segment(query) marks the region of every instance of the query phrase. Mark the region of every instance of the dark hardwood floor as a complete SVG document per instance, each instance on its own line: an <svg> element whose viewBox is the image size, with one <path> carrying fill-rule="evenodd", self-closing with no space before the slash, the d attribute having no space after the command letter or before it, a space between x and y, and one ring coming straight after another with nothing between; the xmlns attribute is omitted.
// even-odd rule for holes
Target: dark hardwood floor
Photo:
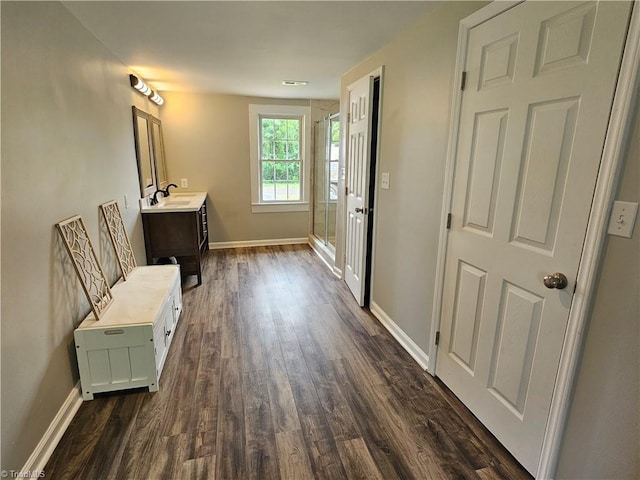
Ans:
<svg viewBox="0 0 640 480"><path fill-rule="evenodd" d="M335 278L307 246L215 250L206 254L202 287L184 286L184 309L160 382L159 393L137 391L105 395L83 404L45 468L47 479L159 479L444 479L448 478L503 479L531 478L439 381L422 371L372 315L357 306L343 282Z"/></svg>

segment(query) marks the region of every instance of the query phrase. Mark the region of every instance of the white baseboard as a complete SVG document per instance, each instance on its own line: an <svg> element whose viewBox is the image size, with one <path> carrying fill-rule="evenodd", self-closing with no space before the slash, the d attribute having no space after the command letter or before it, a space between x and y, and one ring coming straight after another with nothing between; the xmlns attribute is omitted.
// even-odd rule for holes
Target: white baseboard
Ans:
<svg viewBox="0 0 640 480"><path fill-rule="evenodd" d="M57 445L83 402L80 390L80 383L78 382L73 388L29 458L27 460L20 473L28 473L43 472L46 465Z"/></svg>
<svg viewBox="0 0 640 480"><path fill-rule="evenodd" d="M340 278L342 276L336 274L334 263L335 252L333 252L325 245L313 235L309 235L308 243L312 249L316 254L325 264L333 274Z"/></svg>
<svg viewBox="0 0 640 480"><path fill-rule="evenodd" d="M300 238L267 239L259 240L240 241L218 242L209 242L209 249L213 250L230 248L253 247L285 245L302 244L306 244L310 241L307 237Z"/></svg>
<svg viewBox="0 0 640 480"><path fill-rule="evenodd" d="M389 316L385 313L379 305L372 301L371 304L370 311L382 324L421 367L425 371L429 363L429 357Z"/></svg>

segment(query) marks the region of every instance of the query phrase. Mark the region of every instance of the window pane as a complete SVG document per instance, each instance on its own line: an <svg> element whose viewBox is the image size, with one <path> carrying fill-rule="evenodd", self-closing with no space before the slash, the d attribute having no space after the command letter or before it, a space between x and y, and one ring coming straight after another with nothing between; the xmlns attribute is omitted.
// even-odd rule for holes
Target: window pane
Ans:
<svg viewBox="0 0 640 480"><path fill-rule="evenodd" d="M333 184L338 182L339 172L339 162L335 161L331 161L330 164L330 180Z"/></svg>
<svg viewBox="0 0 640 480"><path fill-rule="evenodd" d="M274 146L272 141L270 141L263 139L262 146L261 159L273 159L274 157Z"/></svg>
<svg viewBox="0 0 640 480"><path fill-rule="evenodd" d="M289 183L288 185L287 183L288 189L288 198L286 198L290 201L299 201L300 199L300 184L298 183Z"/></svg>
<svg viewBox="0 0 640 480"><path fill-rule="evenodd" d="M300 201L300 188L299 183L278 182L276 183L275 196L275 201Z"/></svg>
<svg viewBox="0 0 640 480"><path fill-rule="evenodd" d="M261 118L261 133L263 137L268 138L273 138L273 120L268 118Z"/></svg>
<svg viewBox="0 0 640 480"><path fill-rule="evenodd" d="M276 141L274 146L275 148L274 154L273 158L277 160L285 160L286 158L286 141Z"/></svg>
<svg viewBox="0 0 640 480"><path fill-rule="evenodd" d="M339 159L339 130L340 124L338 120L331 120L331 139L330 156L330 160L334 161Z"/></svg>
<svg viewBox="0 0 640 480"><path fill-rule="evenodd" d="M275 162L275 180L278 181L287 181L286 163L284 162Z"/></svg>
<svg viewBox="0 0 640 480"><path fill-rule="evenodd" d="M300 158L299 155L299 143L296 141L289 141L291 142L287 142L287 159L292 160L297 160Z"/></svg>
<svg viewBox="0 0 640 480"><path fill-rule="evenodd" d="M292 119L287 121L287 130L288 134L287 136L288 140L294 140L299 141L299 136L300 120L296 119Z"/></svg>
<svg viewBox="0 0 640 480"><path fill-rule="evenodd" d="M261 118L261 150L260 155L261 159L273 159L273 120L266 118Z"/></svg>
<svg viewBox="0 0 640 480"><path fill-rule="evenodd" d="M338 120L332 120L331 123L331 143L338 144L339 144L340 128L340 121Z"/></svg>
<svg viewBox="0 0 640 480"><path fill-rule="evenodd" d="M260 141L261 197L260 201L265 202L279 201L283 202L292 201L301 201L301 145L302 141L301 122L300 118L278 118L260 117Z"/></svg>
<svg viewBox="0 0 640 480"><path fill-rule="evenodd" d="M262 162L262 178L263 182L273 182L275 179L274 173L275 169L274 166L274 162Z"/></svg>
<svg viewBox="0 0 640 480"><path fill-rule="evenodd" d="M274 133L273 120L268 118L261 118L261 135L263 140L267 140L271 141L274 137Z"/></svg>
<svg viewBox="0 0 640 480"><path fill-rule="evenodd" d="M339 161L330 161L330 171L329 200L334 201L338 199L338 183Z"/></svg>
<svg viewBox="0 0 640 480"><path fill-rule="evenodd" d="M287 166L288 176L288 180L291 182L299 183L300 181L300 162L289 162Z"/></svg>
<svg viewBox="0 0 640 480"><path fill-rule="evenodd" d="M273 121L274 127L274 131L275 139L281 141L286 140L287 134L287 129L286 120L280 119L274 119Z"/></svg>
<svg viewBox="0 0 640 480"><path fill-rule="evenodd" d="M276 188L276 183L272 182L268 183L264 182L262 184L262 201L272 201L276 200L275 190Z"/></svg>

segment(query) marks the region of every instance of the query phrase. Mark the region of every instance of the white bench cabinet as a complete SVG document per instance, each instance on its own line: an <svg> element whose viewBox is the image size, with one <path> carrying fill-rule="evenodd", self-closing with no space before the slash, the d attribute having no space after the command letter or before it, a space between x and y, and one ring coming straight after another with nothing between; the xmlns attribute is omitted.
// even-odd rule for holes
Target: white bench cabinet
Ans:
<svg viewBox="0 0 640 480"><path fill-rule="evenodd" d="M182 309L182 298L179 266L175 265L137 267L125 281L118 283L112 287L114 302L104 313L98 321L91 312L75 331L74 335L83 399L91 401L96 393L144 387L154 392L159 389L159 380Z"/></svg>

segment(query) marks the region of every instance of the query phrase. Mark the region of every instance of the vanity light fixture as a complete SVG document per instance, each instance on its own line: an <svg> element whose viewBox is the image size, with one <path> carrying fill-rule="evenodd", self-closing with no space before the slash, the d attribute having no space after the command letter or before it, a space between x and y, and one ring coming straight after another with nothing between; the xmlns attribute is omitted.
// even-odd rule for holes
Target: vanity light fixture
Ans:
<svg viewBox="0 0 640 480"><path fill-rule="evenodd" d="M164 103L164 99L157 93L152 90L143 80L132 74L130 74L130 85L144 95L149 97L151 101L152 101L158 105L162 105Z"/></svg>
<svg viewBox="0 0 640 480"><path fill-rule="evenodd" d="M308 85L309 81L295 80L283 80L280 84L287 86L304 86Z"/></svg>
<svg viewBox="0 0 640 480"><path fill-rule="evenodd" d="M130 74L130 83L132 87L139 91L144 95L149 95L151 91L151 88L141 79L140 79L134 75Z"/></svg>
<svg viewBox="0 0 640 480"><path fill-rule="evenodd" d="M150 100L160 106L161 105L164 103L164 100L157 92L151 91L149 95Z"/></svg>

